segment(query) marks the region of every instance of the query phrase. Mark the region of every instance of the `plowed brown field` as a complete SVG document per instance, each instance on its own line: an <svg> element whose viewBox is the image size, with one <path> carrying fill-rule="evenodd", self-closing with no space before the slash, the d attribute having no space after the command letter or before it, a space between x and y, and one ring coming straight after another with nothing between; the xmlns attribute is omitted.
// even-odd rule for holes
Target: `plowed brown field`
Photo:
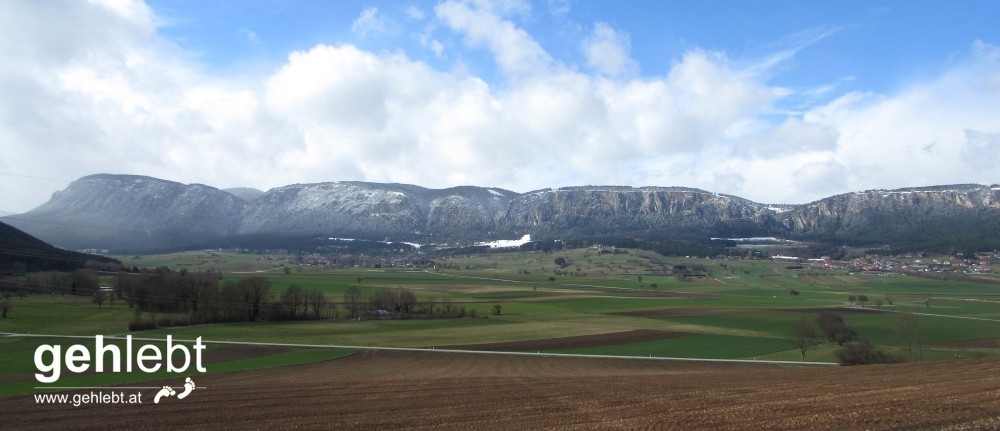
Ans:
<svg viewBox="0 0 1000 431"><path fill-rule="evenodd" d="M426 429L722 429L759 430L782 429L999 429L1000 425L1000 362L989 360L963 360L934 363L841 368L785 369L767 365L536 357L450 353L363 352L342 359L307 365L198 377L197 384L203 388L182 401L171 397L154 406L150 390L143 405L37 405L31 395L0 399L0 428L29 429Z"/></svg>
<svg viewBox="0 0 1000 431"><path fill-rule="evenodd" d="M693 335L689 333L646 329L639 329L627 331L599 334L505 342L464 345L448 346L441 347L448 349L470 350L528 352L544 350L553 350L605 346L681 337Z"/></svg>

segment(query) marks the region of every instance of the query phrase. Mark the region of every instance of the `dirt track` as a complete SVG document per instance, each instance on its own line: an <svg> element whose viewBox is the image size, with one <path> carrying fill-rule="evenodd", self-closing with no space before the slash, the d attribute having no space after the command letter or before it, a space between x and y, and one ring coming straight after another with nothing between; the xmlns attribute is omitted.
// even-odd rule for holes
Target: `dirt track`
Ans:
<svg viewBox="0 0 1000 431"><path fill-rule="evenodd" d="M189 398L135 406L93 405L36 405L31 395L0 399L4 425L20 429L442 429L812 429L1000 429L1000 377L996 361L954 361L928 364L811 369L788 369L752 364L715 364L637 360L614 360L404 352L364 352L343 359L301 366L199 377L197 383L207 389L195 391Z"/></svg>

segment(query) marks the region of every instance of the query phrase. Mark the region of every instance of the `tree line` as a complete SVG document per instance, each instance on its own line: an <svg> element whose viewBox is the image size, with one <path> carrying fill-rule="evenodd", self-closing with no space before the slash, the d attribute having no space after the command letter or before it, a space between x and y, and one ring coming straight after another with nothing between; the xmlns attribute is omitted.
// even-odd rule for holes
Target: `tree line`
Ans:
<svg viewBox="0 0 1000 431"><path fill-rule="evenodd" d="M159 271L152 273L119 273L115 280L113 295L124 301L131 308L135 309L135 316L130 324L132 330L148 329L159 326L181 326L193 324L269 320L303 320L333 317L333 313L322 291L314 289L306 289L293 284L277 295L273 293L270 279L263 276L253 276L234 281L230 280L222 281L222 274L218 272Z"/></svg>
<svg viewBox="0 0 1000 431"><path fill-rule="evenodd" d="M355 285L348 288L343 295L343 305L347 318L353 319L364 318L422 319L431 318L451 318L478 317L478 313L475 309L469 310L453 302L448 298L444 298L440 301L434 298L418 301L416 295L412 290L405 288L381 288L365 294L359 286ZM494 314L499 314L499 305L493 305Z"/></svg>
<svg viewBox="0 0 1000 431"><path fill-rule="evenodd" d="M805 360L806 352L814 346L823 342L834 342L841 348L835 352L839 364L844 366L894 363L906 361L918 361L923 359L923 343L916 315L910 314L902 314L897 318L896 327L903 342L904 356L894 356L878 349L866 338L861 338L853 327L848 325L840 314L828 311L819 313L814 321L804 318L793 323L791 328L792 340L801 353L801 361Z"/></svg>
<svg viewBox="0 0 1000 431"><path fill-rule="evenodd" d="M364 278L357 279L358 285L350 286L344 293L342 303L330 301L321 290L304 288L294 283L279 293L275 293L270 278L262 276L252 276L235 281L223 280L220 272L203 273L162 271L154 274L118 274L114 294L137 311L130 328L134 330L147 329L159 326L181 326L193 324L266 320L273 321L341 318L339 305L343 308L344 317L351 319L375 319L390 318L397 319L478 317L475 310L469 311L446 298L440 301L433 299L419 301L412 290L404 288L383 288L366 292L359 287Z"/></svg>

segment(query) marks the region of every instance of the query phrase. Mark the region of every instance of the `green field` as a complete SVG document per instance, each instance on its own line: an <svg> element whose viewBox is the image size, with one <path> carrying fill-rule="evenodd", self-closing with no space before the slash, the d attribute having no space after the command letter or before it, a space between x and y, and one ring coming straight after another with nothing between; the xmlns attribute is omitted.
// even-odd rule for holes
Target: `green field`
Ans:
<svg viewBox="0 0 1000 431"><path fill-rule="evenodd" d="M479 315L475 318L396 320L324 320L211 324L141 331L139 337L192 339L358 346L423 347L499 343L624 332L638 329L667 331L686 334L682 337L627 343L548 350L552 352L696 358L798 360L800 355L791 338L791 324L803 318L813 322L820 311L838 311L857 333L890 354L903 355L905 345L898 324L901 315L916 313L923 359L1000 356L1000 285L962 281L939 281L903 275L873 276L826 270L818 271L789 270L784 264L765 261L713 260L668 258L635 249L608 255L585 249L551 253L525 252L471 256L435 261L435 266L424 270L296 267L287 256L204 252L124 258L128 265L164 266L187 271L222 270L224 282L259 274L270 278L275 298L291 285L322 291L330 302L341 302L345 291L354 285L366 294L386 287L411 289L420 301L449 301ZM99 307L87 298L57 295L12 296L10 318L0 321L0 332L69 335L124 334L134 313L120 300L113 308ZM0 379L32 370L30 351L38 340L0 339ZM215 365L221 371L245 366L271 366L336 357L339 351L308 349ZM808 349L806 360L835 362L836 343L824 342ZM698 266L706 271L696 277L679 278L666 271L675 265ZM870 299L864 312L847 308L850 295L865 295ZM501 315L490 315L495 303L502 307ZM568 262L561 267L554 263L558 257ZM102 376L77 376L82 381Z"/></svg>

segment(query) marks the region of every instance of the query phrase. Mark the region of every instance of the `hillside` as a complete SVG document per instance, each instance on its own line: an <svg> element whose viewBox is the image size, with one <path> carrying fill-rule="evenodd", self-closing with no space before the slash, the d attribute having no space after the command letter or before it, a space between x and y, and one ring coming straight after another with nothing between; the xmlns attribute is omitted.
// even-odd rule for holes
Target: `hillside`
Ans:
<svg viewBox="0 0 1000 431"><path fill-rule="evenodd" d="M64 250L52 246L10 225L0 222L0 275L19 274L28 271L70 270L84 267L88 262L111 263L116 261L109 258Z"/></svg>

